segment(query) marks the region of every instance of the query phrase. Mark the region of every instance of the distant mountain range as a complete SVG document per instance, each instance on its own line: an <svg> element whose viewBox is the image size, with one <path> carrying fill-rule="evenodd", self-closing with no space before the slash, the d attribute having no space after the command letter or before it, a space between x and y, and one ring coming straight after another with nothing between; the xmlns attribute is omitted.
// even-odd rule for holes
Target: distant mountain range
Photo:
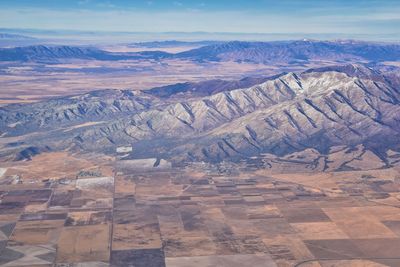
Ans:
<svg viewBox="0 0 400 267"><path fill-rule="evenodd" d="M268 154L270 158L281 158L304 151L312 151L313 159L310 164L329 165L329 161L321 156L342 150L345 156L356 148L358 157L372 154L386 165L391 164L388 157L400 149L400 90L391 80L380 72L362 65L351 64L313 69L298 73L288 73L264 79L249 87L222 90L218 83L210 83L211 89L206 89L198 96L189 99L185 93L192 89L176 90L160 96L159 87L152 94L125 90L103 90L75 96L53 99L31 104L11 105L0 108L0 130L3 138L20 136L3 145L0 154L5 157L21 158L21 152L27 153L54 150L93 151L114 154L117 147L126 145L133 146L133 152L127 158L162 157L176 162L193 161L218 162L224 160L240 160ZM298 160L307 156L298 153ZM164 101L164 97L168 97L169 101Z"/></svg>
<svg viewBox="0 0 400 267"><path fill-rule="evenodd" d="M16 34L4 33L0 33L0 40L32 40L36 39L36 38L28 36Z"/></svg>
<svg viewBox="0 0 400 267"><path fill-rule="evenodd" d="M306 63L310 61L321 60L325 60L339 62L352 62L367 61L365 62L395 61L400 59L400 44L389 44L349 41L312 41L304 40L302 41L268 42L241 42L237 41L231 42L213 44L175 54L157 51L150 51L134 53L114 53L101 50L94 48L88 48L65 46L34 46L0 49L0 61L46 61L50 62L59 59L89 59L102 60L151 59L158 60L166 58L171 58L198 61L227 61L261 63L268 64L280 63L284 64L297 63Z"/></svg>
<svg viewBox="0 0 400 267"><path fill-rule="evenodd" d="M327 41L312 41L305 40L301 41L267 42L242 42L238 41L212 45L203 47L180 53L178 57L191 58L197 60L237 61L260 63L280 62L289 63L295 61L326 60L343 61L341 62L357 60L375 61L396 60L400 59L400 45L396 44L383 44L349 41L337 41L333 42Z"/></svg>
<svg viewBox="0 0 400 267"><path fill-rule="evenodd" d="M113 59L117 59L111 55L108 57L106 57L107 52L92 48L75 47L67 46L49 46L40 45L36 46L32 46L0 49L0 59L3 61L56 61L59 59L89 59L106 58L112 60Z"/></svg>
<svg viewBox="0 0 400 267"><path fill-rule="evenodd" d="M167 41L160 41L144 42L140 42L129 44L128 47L132 47L153 48L164 48L171 47L184 46L182 47L189 46L187 47L194 46L203 46L219 44L224 43L221 41L182 41L171 40Z"/></svg>
<svg viewBox="0 0 400 267"><path fill-rule="evenodd" d="M54 46L36 45L32 46L9 48L0 48L0 61L36 62L57 63L61 60L104 60L113 61L120 60L149 58L156 59L165 56L170 56L166 53L157 51L151 52L129 53L114 53L101 50L96 48L90 47L60 46Z"/></svg>

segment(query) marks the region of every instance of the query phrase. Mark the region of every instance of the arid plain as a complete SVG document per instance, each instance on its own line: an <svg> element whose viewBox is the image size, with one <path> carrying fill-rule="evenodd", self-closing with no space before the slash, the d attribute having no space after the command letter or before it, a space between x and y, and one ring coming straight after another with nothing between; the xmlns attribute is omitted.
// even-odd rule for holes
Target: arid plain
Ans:
<svg viewBox="0 0 400 267"><path fill-rule="evenodd" d="M199 266L400 266L400 176L398 168L323 172L285 173L280 169L268 168L256 171L250 161L229 165L190 164L182 168L173 168L167 163L154 167L148 167L133 160L122 162L115 158L92 155L76 155L65 153L44 153L29 161L3 165L1 181L1 247L0 265L5 266L150 266L176 266L180 267ZM373 165L377 163L362 159L366 165Z"/></svg>
<svg viewBox="0 0 400 267"><path fill-rule="evenodd" d="M279 62L264 61L274 44L231 42L205 48L211 59L177 58L173 54L165 58L109 60L63 58L92 52L83 48L51 47L28 48L28 54L38 50L55 62L42 62L34 57L24 61L1 61L0 69L0 266L11 267L284 267L400 267L400 155L399 122L400 84L398 60L373 62L358 56L345 61L329 52L312 54L309 49L359 45L381 49L381 44L303 41L280 44L274 56L281 57ZM100 47L112 53L137 53L143 50L122 46ZM144 50L152 52L184 53L199 46ZM291 58L296 47L302 53L311 53L310 60ZM208 52L229 50L216 60ZM263 58L261 62L240 59L246 56Z"/></svg>
<svg viewBox="0 0 400 267"><path fill-rule="evenodd" d="M308 68L332 65L336 62L329 60L320 60L303 64L278 65L272 64L268 65L251 62L237 62L233 61L223 62L198 62L182 59L165 59L161 61L152 59L144 59L140 60L107 61L85 60L64 60L58 63L48 63L32 62L20 63L0 62L0 82L2 86L0 93L0 104L33 102L50 97L57 97L104 89L119 89L142 90L183 82L196 82L215 79L230 80L238 80L245 77L265 77L287 72L304 70ZM155 48L132 48L125 46L106 46L104 51L115 52L131 52L154 51ZM187 51L198 47L185 46L179 47L158 48L155 50L173 53Z"/></svg>

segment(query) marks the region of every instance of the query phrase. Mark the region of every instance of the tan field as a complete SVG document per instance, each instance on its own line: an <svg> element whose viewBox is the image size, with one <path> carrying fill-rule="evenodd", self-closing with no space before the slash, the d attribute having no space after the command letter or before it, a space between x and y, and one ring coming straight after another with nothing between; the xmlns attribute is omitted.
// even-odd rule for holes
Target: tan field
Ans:
<svg viewBox="0 0 400 267"><path fill-rule="evenodd" d="M206 167L201 170L197 167L146 171L108 161L103 158L83 155L45 153L20 166L10 167L1 179L4 183L0 213L0 240L9 240L6 249L21 252L23 256L13 256L10 266L19 266L34 253L45 253L43 249L50 249L56 245L57 250L51 252L47 263L71 263L122 266L135 262L144 266L203 266L207 264L214 266L321 266L397 266L400 262L400 205L384 203L385 197L376 199L376 195L397 186L399 173L396 169L310 173L271 174L266 170L250 171L242 170L233 175L226 176ZM57 170L62 168L57 162L66 161L70 163L68 171L64 170L64 180L50 168L47 174L36 165L47 162L51 158L55 159L53 164ZM6 178L17 173L25 178L15 185ZM41 178L53 176L58 178L48 183Z"/></svg>
<svg viewBox="0 0 400 267"><path fill-rule="evenodd" d="M12 176L13 175L18 175L24 179L40 180L43 179L57 179L74 176L80 171L98 170L105 175L112 175L112 169L106 164L109 159L95 156L83 158L79 156L72 155L66 152L54 152L52 153L44 153L34 157L31 161L19 162L8 162L0 163L0 166L7 168L6 175ZM102 166L98 168L98 162L102 162Z"/></svg>
<svg viewBox="0 0 400 267"><path fill-rule="evenodd" d="M70 262L93 261L107 261L109 257L109 234L110 226L106 224L101 224L99 225L68 227L63 228L59 239L58 246L57 262Z"/></svg>

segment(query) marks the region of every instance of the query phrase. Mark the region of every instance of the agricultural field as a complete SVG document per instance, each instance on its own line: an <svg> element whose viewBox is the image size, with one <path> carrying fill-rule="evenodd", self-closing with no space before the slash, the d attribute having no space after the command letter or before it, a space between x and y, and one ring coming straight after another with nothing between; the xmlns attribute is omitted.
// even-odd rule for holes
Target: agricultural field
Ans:
<svg viewBox="0 0 400 267"><path fill-rule="evenodd" d="M267 170L252 171L248 166L240 164L233 167L234 173L227 174L207 165L188 165L180 169L169 166L138 168L133 160L124 164L99 158L44 154L33 158L34 164L45 163L48 156L56 159L54 167L58 169L56 156L67 158L73 163L63 177L39 178L37 169L27 168L26 163L19 163L7 168L0 181L2 190L0 207L1 251L0 266L183 266L265 266L396 266L400 264L400 198L399 194L400 182L398 170L394 169L313 173L281 173L275 174ZM53 171L49 164L49 174Z"/></svg>

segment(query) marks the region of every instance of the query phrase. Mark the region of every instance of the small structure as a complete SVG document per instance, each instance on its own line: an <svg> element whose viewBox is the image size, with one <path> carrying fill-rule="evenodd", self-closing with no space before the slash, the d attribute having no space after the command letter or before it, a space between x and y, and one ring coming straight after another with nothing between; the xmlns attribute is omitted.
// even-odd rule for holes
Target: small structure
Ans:
<svg viewBox="0 0 400 267"><path fill-rule="evenodd" d="M116 152L119 154L128 153L132 152L133 148L132 150L132 146L119 146L121 147L117 147Z"/></svg>

